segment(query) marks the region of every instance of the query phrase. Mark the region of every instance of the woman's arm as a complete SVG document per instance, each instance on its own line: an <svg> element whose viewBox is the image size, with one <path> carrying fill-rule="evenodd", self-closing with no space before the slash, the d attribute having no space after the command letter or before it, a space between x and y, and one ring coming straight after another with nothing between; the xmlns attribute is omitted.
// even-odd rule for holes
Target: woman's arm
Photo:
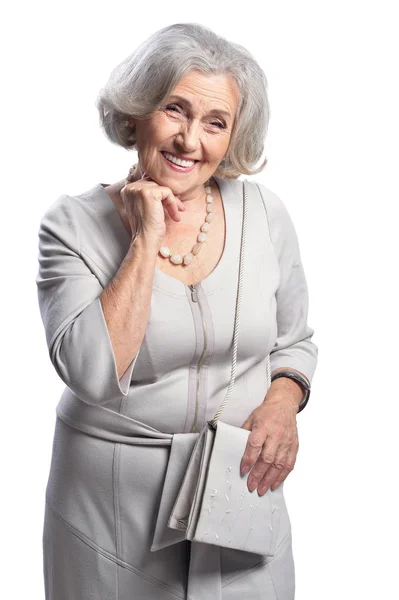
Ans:
<svg viewBox="0 0 399 600"><path fill-rule="evenodd" d="M156 242L138 236L131 244L127 254L115 276L100 295L100 300L113 348L119 380L125 373L137 354L144 338L148 320L151 301L153 280L157 254L160 246Z"/></svg>
<svg viewBox="0 0 399 600"><path fill-rule="evenodd" d="M61 379L82 401L94 405L102 405L128 394L131 378L145 332L150 308L152 284L158 248L149 241L145 242L137 238L131 245L115 276L104 289L92 270L89 258L80 248L78 220L74 210L74 199L63 194L45 213L40 223L39 234L39 267L36 279L40 311L45 330L50 359Z"/></svg>
<svg viewBox="0 0 399 600"><path fill-rule="evenodd" d="M309 302L308 289L297 236L294 225L285 205L279 197L261 184L257 184L259 188L264 204L269 225L269 233L278 262L280 278L276 294L277 316L277 339L270 355L271 371L272 375L280 370L291 370L300 374L311 384L318 360L318 349L312 338L314 331L308 324L308 314ZM305 391L301 385L292 379L281 377L272 382L273 390L278 390L290 397L299 406Z"/></svg>

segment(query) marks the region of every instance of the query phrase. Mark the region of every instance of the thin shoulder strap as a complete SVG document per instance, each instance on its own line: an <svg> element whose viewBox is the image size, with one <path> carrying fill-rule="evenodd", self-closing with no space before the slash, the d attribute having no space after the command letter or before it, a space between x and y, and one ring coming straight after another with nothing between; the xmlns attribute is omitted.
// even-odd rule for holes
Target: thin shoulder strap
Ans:
<svg viewBox="0 0 399 600"><path fill-rule="evenodd" d="M216 429L219 418L227 403L232 391L234 385L235 377L238 342L239 324L241 304L244 267L244 260L246 239L247 219L247 182L246 178L243 182L243 208L242 227L240 255L238 283L234 329L232 359L232 364L230 381L226 395L224 399L212 420L208 421L209 424ZM268 354L266 367L267 371L267 388L269 389L271 382L271 377L270 354Z"/></svg>

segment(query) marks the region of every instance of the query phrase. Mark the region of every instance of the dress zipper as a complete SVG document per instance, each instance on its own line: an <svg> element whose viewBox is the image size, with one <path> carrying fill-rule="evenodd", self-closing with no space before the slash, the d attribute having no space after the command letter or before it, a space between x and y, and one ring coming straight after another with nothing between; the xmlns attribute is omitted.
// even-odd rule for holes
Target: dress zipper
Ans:
<svg viewBox="0 0 399 600"><path fill-rule="evenodd" d="M200 310L204 336L204 349L197 366L197 379L196 400L194 422L191 430L192 434L195 430L197 423L198 412L199 398L199 392L200 378L199 376L201 367L205 357L207 348L207 338L203 315L203 311L201 305L198 298L198 294L196 289L194 285L189 285L191 292L192 301L198 303L199 308Z"/></svg>
<svg viewBox="0 0 399 600"><path fill-rule="evenodd" d="M192 301L194 302L198 302L198 298L197 291L194 286L195 285L191 285L187 286L189 287L191 291Z"/></svg>

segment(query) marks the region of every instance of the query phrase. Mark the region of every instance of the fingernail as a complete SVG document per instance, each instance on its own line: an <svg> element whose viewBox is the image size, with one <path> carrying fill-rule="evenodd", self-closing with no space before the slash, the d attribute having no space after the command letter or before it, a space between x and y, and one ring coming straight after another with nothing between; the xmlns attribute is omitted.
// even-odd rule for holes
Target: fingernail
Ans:
<svg viewBox="0 0 399 600"><path fill-rule="evenodd" d="M244 475L248 473L250 469L249 465L244 465L241 469L241 474Z"/></svg>
<svg viewBox="0 0 399 600"><path fill-rule="evenodd" d="M256 487L257 483L252 481L248 483L248 488L250 492L253 492Z"/></svg>

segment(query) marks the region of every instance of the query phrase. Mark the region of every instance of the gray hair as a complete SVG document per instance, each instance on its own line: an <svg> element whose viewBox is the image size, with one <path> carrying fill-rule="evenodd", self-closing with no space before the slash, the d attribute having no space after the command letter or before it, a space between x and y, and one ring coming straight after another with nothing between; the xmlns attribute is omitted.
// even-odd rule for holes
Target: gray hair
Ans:
<svg viewBox="0 0 399 600"><path fill-rule="evenodd" d="M262 155L270 117L270 110L267 91L268 83L265 74L250 52L240 45L229 41L202 25L194 23L178 23L163 28L155 32L113 70L105 86L100 90L96 103L100 118L100 124L109 140L128 149L136 147L136 132L129 125L130 120L148 117L172 91L184 74L194 70L206 74L220 74L231 75L236 81L239 92L239 102L226 157L219 165L214 175L224 178L236 178L243 174L252 175L260 172L266 167L267 157L259 168L253 168Z"/></svg>

